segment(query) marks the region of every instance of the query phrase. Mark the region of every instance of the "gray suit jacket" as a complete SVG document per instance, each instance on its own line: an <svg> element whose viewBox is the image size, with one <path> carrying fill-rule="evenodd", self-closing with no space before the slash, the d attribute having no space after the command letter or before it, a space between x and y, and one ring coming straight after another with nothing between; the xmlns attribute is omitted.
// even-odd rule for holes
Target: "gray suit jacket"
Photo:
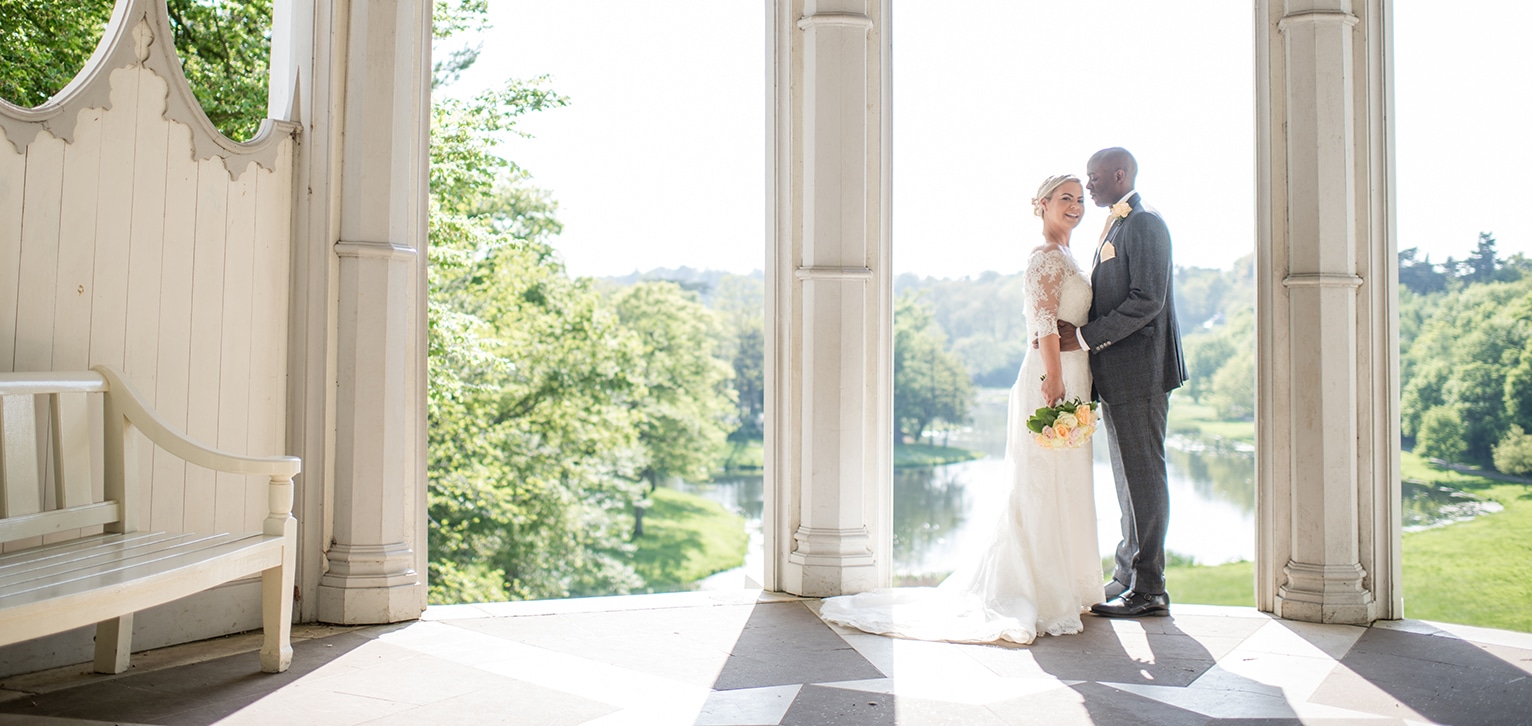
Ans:
<svg viewBox="0 0 1532 726"><path fill-rule="evenodd" d="M1168 392L1178 387L1187 379L1173 297L1173 271L1170 234L1162 218L1135 193L1128 200L1132 210L1128 216L1114 225L1099 250L1091 274L1093 300L1087 324L1079 329L1090 350L1090 361L1096 398L1109 404L1126 402ZM1116 254L1103 261L1099 258L1108 243Z"/></svg>

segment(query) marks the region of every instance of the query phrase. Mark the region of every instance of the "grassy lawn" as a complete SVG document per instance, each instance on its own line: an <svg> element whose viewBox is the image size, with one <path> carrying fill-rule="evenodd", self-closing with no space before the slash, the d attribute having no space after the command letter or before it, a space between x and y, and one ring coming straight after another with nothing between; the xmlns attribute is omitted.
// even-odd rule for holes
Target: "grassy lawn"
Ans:
<svg viewBox="0 0 1532 726"><path fill-rule="evenodd" d="M1168 431L1173 434L1188 434L1210 436L1246 443L1254 443L1254 421L1227 421L1219 419L1213 407L1196 403L1189 398L1181 396L1173 396L1168 413Z"/></svg>
<svg viewBox="0 0 1532 726"><path fill-rule="evenodd" d="M954 447L931 444L912 444L896 443L894 447L894 468L915 467L926 467L979 459L984 457L983 452Z"/></svg>
<svg viewBox="0 0 1532 726"><path fill-rule="evenodd" d="M743 565L747 542L743 519L715 502L667 488L659 488L650 494L651 505L643 518L644 535L636 541L637 550L632 556L632 565L648 584L648 592L664 592L684 590L688 584L712 574Z"/></svg>
<svg viewBox="0 0 1532 726"><path fill-rule="evenodd" d="M1170 551L1166 569L1167 591L1172 595L1173 603L1188 603L1254 607L1254 576L1253 563L1245 561L1213 566L1202 566L1190 564L1191 560ZM1103 579L1110 579L1113 571L1113 559L1105 556L1102 561Z"/></svg>
<svg viewBox="0 0 1532 726"><path fill-rule="evenodd" d="M1189 603L1251 607L1255 605L1254 596L1254 566L1252 562L1238 562L1223 565L1166 567L1167 590L1171 593L1174 603Z"/></svg>
<svg viewBox="0 0 1532 726"><path fill-rule="evenodd" d="M727 443L727 450L724 460L718 467L721 471L730 472L757 472L763 470L764 462L763 442L758 439L744 441L731 441Z"/></svg>
<svg viewBox="0 0 1532 726"><path fill-rule="evenodd" d="M1471 474L1441 469L1406 451L1402 456L1403 477L1466 491L1501 504L1505 510L1464 522L1402 535L1405 617L1532 632L1532 584L1521 573L1532 559L1532 486L1500 482ZM1167 568L1167 584L1176 602L1253 606L1253 563L1243 562L1224 565Z"/></svg>
<svg viewBox="0 0 1532 726"><path fill-rule="evenodd" d="M1402 453L1402 477L1461 490L1502 504L1504 511L1480 516L1470 521L1402 535L1405 609L1406 617L1532 632L1532 584L1523 573L1528 563L1532 563L1532 486L1500 482L1471 474L1442 469L1409 452Z"/></svg>

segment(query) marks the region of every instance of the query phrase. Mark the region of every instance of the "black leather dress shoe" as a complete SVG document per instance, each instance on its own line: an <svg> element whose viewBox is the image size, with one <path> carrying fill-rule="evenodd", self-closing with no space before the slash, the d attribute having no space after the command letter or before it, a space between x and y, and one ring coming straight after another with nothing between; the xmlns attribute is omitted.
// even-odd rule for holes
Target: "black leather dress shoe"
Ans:
<svg viewBox="0 0 1532 726"><path fill-rule="evenodd" d="M1104 586L1104 600L1109 601L1119 597L1127 590L1127 586L1120 582L1114 579L1107 582Z"/></svg>
<svg viewBox="0 0 1532 726"><path fill-rule="evenodd" d="M1170 603L1168 594L1141 594L1129 590L1122 593L1118 598L1091 606L1091 612L1101 616L1131 618L1151 616L1168 616Z"/></svg>

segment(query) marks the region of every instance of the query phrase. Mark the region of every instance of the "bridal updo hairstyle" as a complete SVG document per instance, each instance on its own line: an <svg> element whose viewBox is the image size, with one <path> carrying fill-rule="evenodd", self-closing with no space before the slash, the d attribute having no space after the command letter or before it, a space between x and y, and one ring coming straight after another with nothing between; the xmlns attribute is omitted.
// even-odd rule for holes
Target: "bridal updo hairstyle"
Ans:
<svg viewBox="0 0 1532 726"><path fill-rule="evenodd" d="M1042 202L1050 199L1055 190L1062 184L1068 181L1081 181L1074 175L1068 174L1047 177L1044 181L1031 201L1035 216L1042 218L1044 213Z"/></svg>

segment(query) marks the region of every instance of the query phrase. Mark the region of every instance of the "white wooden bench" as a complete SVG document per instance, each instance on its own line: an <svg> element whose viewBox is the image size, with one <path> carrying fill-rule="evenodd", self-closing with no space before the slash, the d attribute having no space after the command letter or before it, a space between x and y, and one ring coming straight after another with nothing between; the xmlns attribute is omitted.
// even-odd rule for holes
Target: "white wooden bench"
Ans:
<svg viewBox="0 0 1532 726"><path fill-rule="evenodd" d="M96 624L95 670L102 673L120 673L128 667L134 612L257 573L261 574L264 639L259 658L263 672L285 672L291 661L290 636L297 522L292 518L293 478L301 469L298 457L251 457L220 452L188 439L157 416L117 371L100 365L88 372L0 374L0 543L103 527L104 533L83 535L0 554L0 646ZM140 532L137 513L149 492L138 483L134 427L171 455L216 471L270 477L268 513L261 532L199 534ZM92 440L100 441L104 496L97 502L92 492ZM104 430L99 439L90 432L91 394L101 394ZM39 419L44 422L47 441L39 441Z"/></svg>

